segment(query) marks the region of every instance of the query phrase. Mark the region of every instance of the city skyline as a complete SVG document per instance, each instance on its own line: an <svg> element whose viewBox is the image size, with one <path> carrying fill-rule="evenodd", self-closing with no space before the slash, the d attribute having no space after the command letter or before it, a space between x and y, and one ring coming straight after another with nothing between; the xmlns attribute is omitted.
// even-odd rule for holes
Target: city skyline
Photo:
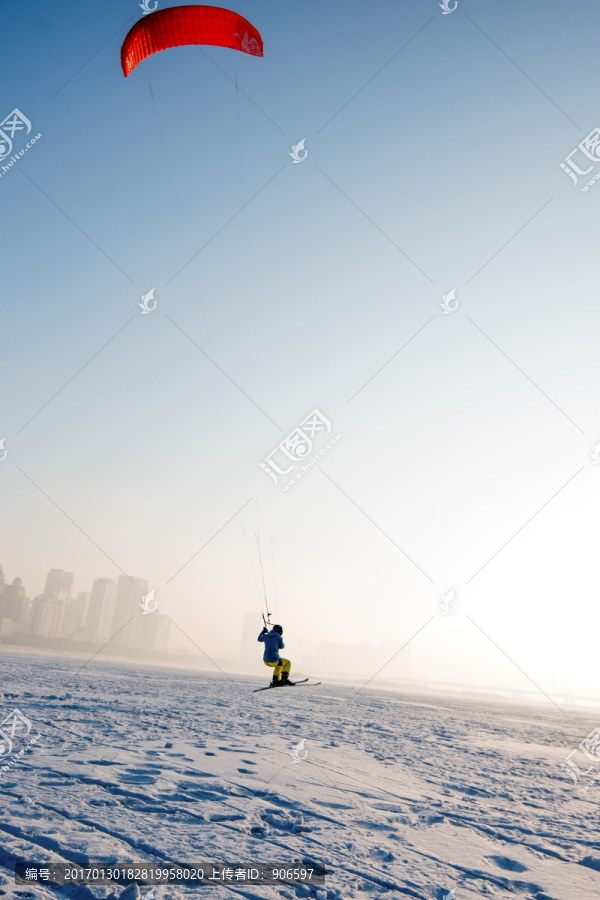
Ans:
<svg viewBox="0 0 600 900"><path fill-rule="evenodd" d="M104 578L95 578L90 592L80 591L73 597L74 573L59 569L50 569L46 577L44 590L30 599L26 593L26 588L19 576L15 577L12 583L5 582L4 571L0 564L0 638L16 638L20 635L43 639L71 641L74 646L90 643L102 646L111 644L113 652L122 653L128 650L168 651L170 624L168 618L157 611L157 605L151 606L147 599L150 595L148 581L133 576L121 575L117 582Z"/></svg>

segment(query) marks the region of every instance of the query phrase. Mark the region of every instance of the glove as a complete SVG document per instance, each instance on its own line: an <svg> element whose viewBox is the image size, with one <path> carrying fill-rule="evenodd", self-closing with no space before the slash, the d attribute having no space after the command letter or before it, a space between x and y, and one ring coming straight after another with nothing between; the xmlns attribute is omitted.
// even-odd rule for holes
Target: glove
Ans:
<svg viewBox="0 0 600 900"><path fill-rule="evenodd" d="M268 630L266 626L263 628L261 633L264 634L268 633Z"/></svg>

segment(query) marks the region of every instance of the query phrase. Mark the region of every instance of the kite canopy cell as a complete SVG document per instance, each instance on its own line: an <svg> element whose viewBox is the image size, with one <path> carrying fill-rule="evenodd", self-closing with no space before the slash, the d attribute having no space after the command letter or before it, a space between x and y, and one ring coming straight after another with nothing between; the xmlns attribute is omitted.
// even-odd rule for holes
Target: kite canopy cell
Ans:
<svg viewBox="0 0 600 900"><path fill-rule="evenodd" d="M223 8L208 6L187 5L168 8L146 15L135 24L128 33L121 48L121 65L126 78L137 65L150 55L162 50L179 46L204 44L226 47L257 56L263 56L263 41L257 29L241 15Z"/></svg>

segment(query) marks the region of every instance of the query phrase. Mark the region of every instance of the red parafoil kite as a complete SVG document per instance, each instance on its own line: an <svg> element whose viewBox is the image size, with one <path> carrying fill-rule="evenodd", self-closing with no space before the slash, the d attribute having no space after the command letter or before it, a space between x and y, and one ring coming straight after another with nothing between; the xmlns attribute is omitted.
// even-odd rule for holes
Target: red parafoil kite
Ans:
<svg viewBox="0 0 600 900"><path fill-rule="evenodd" d="M128 33L121 48L121 65L126 78L136 66L147 57L158 51L181 45L200 44L223 46L257 56L263 56L263 42L260 34L254 26L239 14L223 8L208 6L187 5L173 7L151 13L137 22Z"/></svg>

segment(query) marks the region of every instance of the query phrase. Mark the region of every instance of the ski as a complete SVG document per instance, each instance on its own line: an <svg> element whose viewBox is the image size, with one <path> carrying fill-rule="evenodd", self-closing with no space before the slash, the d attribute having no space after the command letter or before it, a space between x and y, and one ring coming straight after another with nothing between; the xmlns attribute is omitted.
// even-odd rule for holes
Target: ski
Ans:
<svg viewBox="0 0 600 900"><path fill-rule="evenodd" d="M281 683L277 685L269 684L260 688L254 690L251 692L255 692L265 690L277 687L290 686L294 686L308 682L308 678L301 680L297 682L288 681L285 685Z"/></svg>
<svg viewBox="0 0 600 900"><path fill-rule="evenodd" d="M309 678L305 678L296 682L289 681L284 684L275 685L269 684L265 686L254 689L252 692L264 691L265 690L289 686L302 686L300 685L313 686L320 685L322 682L309 682Z"/></svg>

